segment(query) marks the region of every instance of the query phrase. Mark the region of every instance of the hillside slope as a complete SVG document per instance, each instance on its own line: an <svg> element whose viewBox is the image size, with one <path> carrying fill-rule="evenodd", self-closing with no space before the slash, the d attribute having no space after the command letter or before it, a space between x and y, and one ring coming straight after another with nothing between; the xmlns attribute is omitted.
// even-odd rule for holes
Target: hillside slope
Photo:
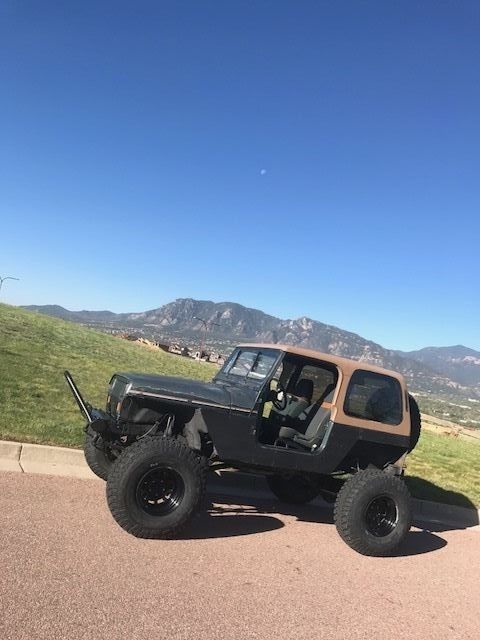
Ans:
<svg viewBox="0 0 480 640"><path fill-rule="evenodd" d="M83 441L83 421L64 381L63 370L70 369L86 398L101 408L105 404L107 386L113 371L121 370L142 371L207 379L211 377L217 369L211 365L196 362L161 352L152 352L140 346L92 330L76 324L0 304L0 439L5 439L77 446Z"/></svg>

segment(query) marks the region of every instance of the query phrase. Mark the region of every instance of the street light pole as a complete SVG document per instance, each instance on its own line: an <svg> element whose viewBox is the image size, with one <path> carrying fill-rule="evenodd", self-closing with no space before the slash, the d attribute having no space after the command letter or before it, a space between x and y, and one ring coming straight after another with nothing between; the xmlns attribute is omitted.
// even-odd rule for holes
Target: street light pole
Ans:
<svg viewBox="0 0 480 640"><path fill-rule="evenodd" d="M198 317L193 318L202 322L204 328L202 341L200 347L200 357L199 359L201 360L204 351L206 339L206 335L208 331L209 326L213 325L217 326L221 325L212 321L208 321L202 318Z"/></svg>
<svg viewBox="0 0 480 640"><path fill-rule="evenodd" d="M9 276L3 277L0 276L0 292L2 288L2 286L4 281L9 280L14 280L18 281L20 279L18 278Z"/></svg>

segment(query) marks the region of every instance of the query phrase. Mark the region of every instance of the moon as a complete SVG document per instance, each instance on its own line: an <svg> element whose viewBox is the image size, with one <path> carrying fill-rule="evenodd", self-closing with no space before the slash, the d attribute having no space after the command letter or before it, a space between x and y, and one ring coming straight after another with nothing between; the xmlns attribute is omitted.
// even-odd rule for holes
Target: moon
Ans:
<svg viewBox="0 0 480 640"><path fill-rule="evenodd" d="M260 171L260 175L262 176L266 175L267 171L267 170L262 168Z"/></svg>

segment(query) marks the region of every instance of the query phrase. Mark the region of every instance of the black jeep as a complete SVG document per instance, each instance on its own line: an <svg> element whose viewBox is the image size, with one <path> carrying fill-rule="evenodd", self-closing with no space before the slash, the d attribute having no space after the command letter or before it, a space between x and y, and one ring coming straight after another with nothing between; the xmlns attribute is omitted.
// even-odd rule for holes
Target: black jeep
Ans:
<svg viewBox="0 0 480 640"><path fill-rule="evenodd" d="M408 393L402 375L363 363L290 346L249 344L238 346L211 382L133 373L116 373L110 382L106 410L95 409L85 402L68 372L64 374L86 421L85 457L92 470L107 482L107 501L114 519L127 531L141 538L166 538L176 536L202 504L208 471L229 468L265 475L272 492L282 501L299 504L310 501L320 495L335 503L335 522L340 535L352 548L366 555L388 555L399 545L411 526L410 496L402 478L405 455L414 448L420 433L420 415L415 401Z"/></svg>

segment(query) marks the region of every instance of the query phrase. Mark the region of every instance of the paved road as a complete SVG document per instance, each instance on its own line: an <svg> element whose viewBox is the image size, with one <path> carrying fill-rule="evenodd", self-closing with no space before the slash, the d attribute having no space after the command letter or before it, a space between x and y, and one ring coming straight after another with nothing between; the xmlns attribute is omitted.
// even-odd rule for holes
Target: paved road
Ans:
<svg viewBox="0 0 480 640"><path fill-rule="evenodd" d="M345 639L477 639L480 635L480 583L478 579L480 534L472 531L413 531L397 557L384 559L365 558L350 550L339 538L326 513L310 506L277 514L274 503L228 504L219 499L179 541L140 541L123 532L111 519L105 503L103 482L6 473L0 475L0 636L3 640L78 639L86 640L201 639Z"/></svg>

